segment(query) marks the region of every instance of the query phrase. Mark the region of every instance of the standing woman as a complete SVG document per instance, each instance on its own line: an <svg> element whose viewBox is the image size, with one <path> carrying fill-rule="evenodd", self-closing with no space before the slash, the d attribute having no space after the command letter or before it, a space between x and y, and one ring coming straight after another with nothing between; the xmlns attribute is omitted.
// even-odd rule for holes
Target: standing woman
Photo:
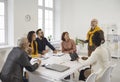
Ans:
<svg viewBox="0 0 120 82"><path fill-rule="evenodd" d="M78 57L76 53L76 45L74 41L75 40L70 39L69 34L68 32L63 32L62 35L61 39L62 41L61 45L62 47L62 52L65 53L70 54L71 57L72 55L71 61L73 61L77 59L78 59ZM74 54L74 59L73 57Z"/></svg>
<svg viewBox="0 0 120 82"><path fill-rule="evenodd" d="M28 40L30 43L29 47L30 46L32 50L31 57L32 55L32 58L36 57L40 57L40 54L38 54L38 45L36 41L36 36L35 31L30 31L27 36Z"/></svg>

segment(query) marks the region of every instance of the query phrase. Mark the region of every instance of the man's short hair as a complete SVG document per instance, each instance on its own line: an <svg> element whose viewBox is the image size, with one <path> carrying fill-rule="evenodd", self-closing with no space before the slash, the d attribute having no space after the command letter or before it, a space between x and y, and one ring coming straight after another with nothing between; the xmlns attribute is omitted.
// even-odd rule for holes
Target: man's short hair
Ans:
<svg viewBox="0 0 120 82"><path fill-rule="evenodd" d="M37 33L43 29L38 29L36 32L37 36L39 34Z"/></svg>

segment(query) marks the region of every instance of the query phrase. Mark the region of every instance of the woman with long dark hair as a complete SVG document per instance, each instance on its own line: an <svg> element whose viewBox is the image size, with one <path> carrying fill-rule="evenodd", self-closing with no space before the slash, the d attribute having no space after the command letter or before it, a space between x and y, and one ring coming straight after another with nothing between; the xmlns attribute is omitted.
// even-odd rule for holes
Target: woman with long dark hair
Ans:
<svg viewBox="0 0 120 82"><path fill-rule="evenodd" d="M38 54L38 45L36 41L36 36L35 31L30 31L27 36L28 40L30 43L30 45L29 45L32 49L32 51L31 56L34 57L40 57L40 54Z"/></svg>

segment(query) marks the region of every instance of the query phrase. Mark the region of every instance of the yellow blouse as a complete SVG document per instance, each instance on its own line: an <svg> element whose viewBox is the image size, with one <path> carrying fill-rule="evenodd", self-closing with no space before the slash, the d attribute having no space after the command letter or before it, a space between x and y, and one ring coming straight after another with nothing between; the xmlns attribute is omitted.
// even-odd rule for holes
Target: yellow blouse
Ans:
<svg viewBox="0 0 120 82"><path fill-rule="evenodd" d="M39 57L38 50L38 45L36 41L35 40L36 48L36 52L34 54L34 45L32 41L31 45L32 51L31 57L32 55L32 58Z"/></svg>

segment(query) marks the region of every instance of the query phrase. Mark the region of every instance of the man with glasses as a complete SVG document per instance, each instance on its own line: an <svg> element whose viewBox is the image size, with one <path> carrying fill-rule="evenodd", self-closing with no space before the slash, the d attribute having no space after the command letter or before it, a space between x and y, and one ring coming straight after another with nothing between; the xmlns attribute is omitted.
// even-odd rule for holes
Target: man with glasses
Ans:
<svg viewBox="0 0 120 82"><path fill-rule="evenodd" d="M53 50L53 53L57 53L57 50L49 43L51 42L47 42L49 41L44 37L44 33L43 33L42 29L38 29L36 32L37 36L36 40L38 44L38 53L43 55L49 52L47 51L49 50L44 49L46 48L46 45Z"/></svg>

